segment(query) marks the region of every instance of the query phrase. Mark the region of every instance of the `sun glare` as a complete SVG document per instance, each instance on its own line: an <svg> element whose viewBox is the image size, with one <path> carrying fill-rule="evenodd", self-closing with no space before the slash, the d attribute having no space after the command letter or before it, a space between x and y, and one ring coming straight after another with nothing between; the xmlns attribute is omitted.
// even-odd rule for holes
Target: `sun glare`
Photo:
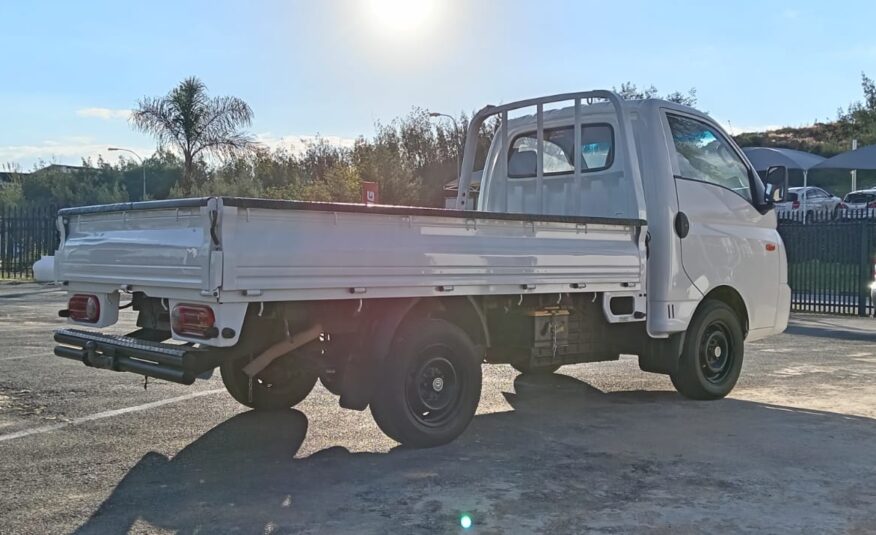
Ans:
<svg viewBox="0 0 876 535"><path fill-rule="evenodd" d="M435 11L435 0L368 0L369 10L375 22L384 30L396 33L408 33L422 28L429 20Z"/></svg>

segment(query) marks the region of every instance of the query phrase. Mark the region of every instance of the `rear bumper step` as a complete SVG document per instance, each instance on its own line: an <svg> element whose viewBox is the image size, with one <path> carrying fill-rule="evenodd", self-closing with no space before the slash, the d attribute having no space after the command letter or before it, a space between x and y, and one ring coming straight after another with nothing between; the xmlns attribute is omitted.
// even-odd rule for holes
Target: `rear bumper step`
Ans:
<svg viewBox="0 0 876 535"><path fill-rule="evenodd" d="M187 346L171 345L128 336L112 335L75 329L61 329L54 332L54 338L60 345L55 347L54 354L60 357L76 360L92 367L117 371L125 371L182 384L192 384L197 376L218 366L218 355L214 352Z"/></svg>

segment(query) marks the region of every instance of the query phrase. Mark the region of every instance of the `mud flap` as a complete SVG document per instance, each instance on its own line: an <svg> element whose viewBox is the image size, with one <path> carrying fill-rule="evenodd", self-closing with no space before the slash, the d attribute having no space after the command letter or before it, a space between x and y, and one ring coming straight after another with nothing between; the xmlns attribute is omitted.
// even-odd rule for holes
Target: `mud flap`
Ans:
<svg viewBox="0 0 876 535"><path fill-rule="evenodd" d="M644 342L643 347L639 354L639 366L641 370L648 372L664 374L670 374L677 371L686 333L682 332L671 335L668 339L658 339L646 338Z"/></svg>

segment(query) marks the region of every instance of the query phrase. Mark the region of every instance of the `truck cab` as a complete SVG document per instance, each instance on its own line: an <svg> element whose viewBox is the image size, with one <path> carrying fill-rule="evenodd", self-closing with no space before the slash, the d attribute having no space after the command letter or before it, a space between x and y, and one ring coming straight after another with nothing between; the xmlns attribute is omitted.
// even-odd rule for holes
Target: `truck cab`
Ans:
<svg viewBox="0 0 876 535"><path fill-rule="evenodd" d="M698 304L710 294L720 294L744 315L747 340L754 340L786 329L790 299L784 246L776 228L776 214L766 196L764 184L744 154L720 126L707 115L689 107L659 99L627 101L615 106L610 100L592 102L544 112L544 103L527 106L535 112L506 122L504 117L486 158L477 210L610 217L640 217L646 220L649 252L647 266L648 330L655 338L685 331Z"/></svg>

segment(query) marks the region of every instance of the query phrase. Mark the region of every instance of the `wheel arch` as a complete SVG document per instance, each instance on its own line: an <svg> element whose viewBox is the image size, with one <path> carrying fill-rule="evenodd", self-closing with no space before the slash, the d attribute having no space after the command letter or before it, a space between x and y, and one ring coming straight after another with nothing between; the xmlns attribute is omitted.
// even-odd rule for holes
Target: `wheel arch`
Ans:
<svg viewBox="0 0 876 535"><path fill-rule="evenodd" d="M442 319L462 329L471 339L474 344L486 348L491 346L491 339L484 312L479 303L472 297L455 296L455 297L424 298L408 311L402 323L411 319L425 317L432 317Z"/></svg>
<svg viewBox="0 0 876 535"><path fill-rule="evenodd" d="M721 285L709 291L704 297L698 306L697 311L701 307L704 302L711 299L722 302L726 304L733 309L740 321L742 328L744 337L747 337L749 329L749 320L748 309L744 299L740 293L733 287L726 285Z"/></svg>

